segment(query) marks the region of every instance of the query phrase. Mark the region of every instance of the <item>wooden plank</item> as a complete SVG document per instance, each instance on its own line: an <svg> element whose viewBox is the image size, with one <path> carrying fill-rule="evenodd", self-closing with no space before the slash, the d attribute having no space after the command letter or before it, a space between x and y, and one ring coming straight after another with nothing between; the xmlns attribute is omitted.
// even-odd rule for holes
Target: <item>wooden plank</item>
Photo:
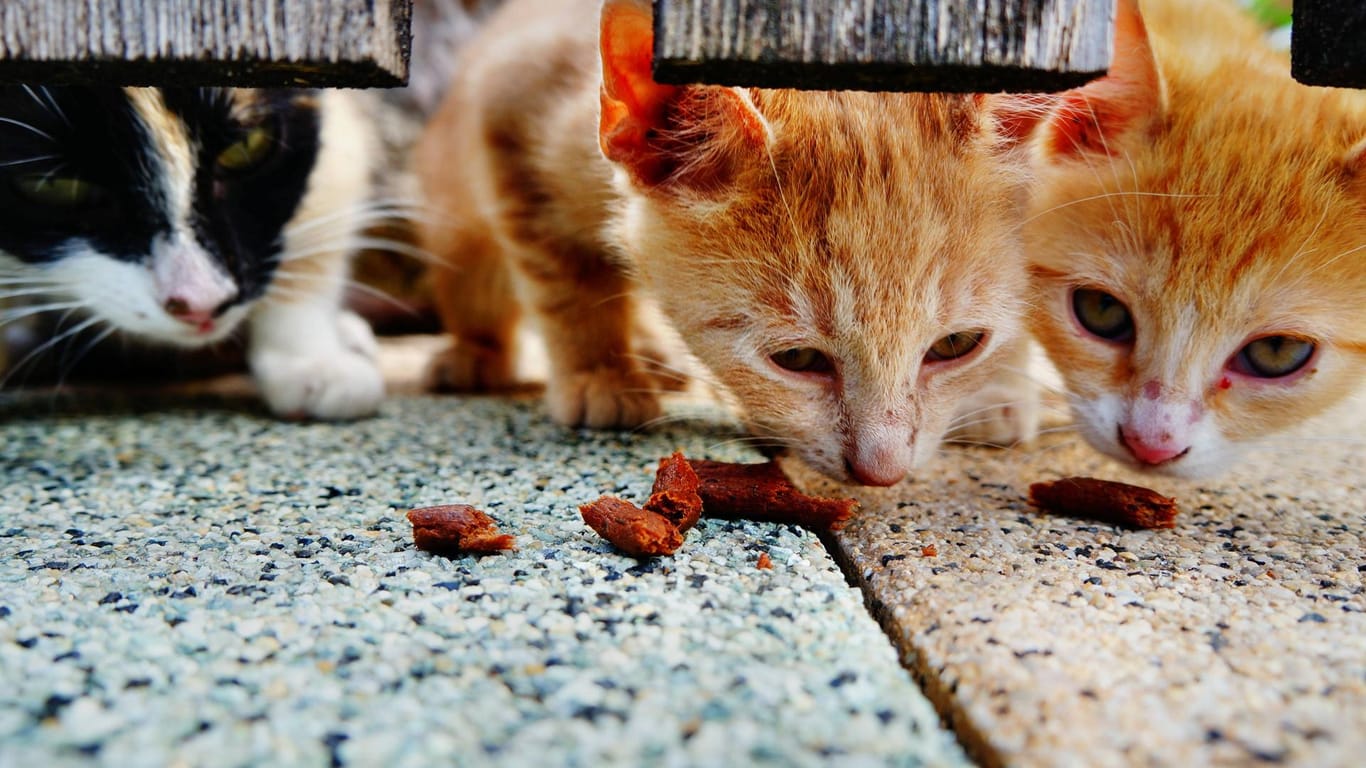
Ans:
<svg viewBox="0 0 1366 768"><path fill-rule="evenodd" d="M655 0L655 78L666 83L702 82L735 85L829 89L972 91L1045 91L1072 88L1106 72L1111 58L1114 0L721 0Z"/></svg>
<svg viewBox="0 0 1366 768"><path fill-rule="evenodd" d="M1295 0L1291 33L1291 75L1300 82L1311 85L1366 88L1366 3L1361 0Z"/></svg>
<svg viewBox="0 0 1366 768"><path fill-rule="evenodd" d="M1 0L0 5L0 82L107 83L130 85L219 85L396 86L406 81L412 0Z"/></svg>

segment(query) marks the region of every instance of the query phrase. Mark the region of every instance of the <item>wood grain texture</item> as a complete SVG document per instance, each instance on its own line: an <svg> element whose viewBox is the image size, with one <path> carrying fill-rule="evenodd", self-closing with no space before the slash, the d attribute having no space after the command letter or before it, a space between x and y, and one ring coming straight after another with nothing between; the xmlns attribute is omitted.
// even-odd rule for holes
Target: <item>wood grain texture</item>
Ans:
<svg viewBox="0 0 1366 768"><path fill-rule="evenodd" d="M655 0L655 78L663 83L704 82L735 85L829 89L972 91L1015 90L1060 90L1078 85L1104 73L1111 59L1114 0L722 0Z"/></svg>
<svg viewBox="0 0 1366 768"><path fill-rule="evenodd" d="M0 81L64 83L94 82L133 85L297 85L394 86L406 81L411 0L4 0L0 2Z"/></svg>
<svg viewBox="0 0 1366 768"><path fill-rule="evenodd" d="M1366 88L1366 4L1361 0L1295 0L1291 32L1292 76L1300 82L1311 85Z"/></svg>

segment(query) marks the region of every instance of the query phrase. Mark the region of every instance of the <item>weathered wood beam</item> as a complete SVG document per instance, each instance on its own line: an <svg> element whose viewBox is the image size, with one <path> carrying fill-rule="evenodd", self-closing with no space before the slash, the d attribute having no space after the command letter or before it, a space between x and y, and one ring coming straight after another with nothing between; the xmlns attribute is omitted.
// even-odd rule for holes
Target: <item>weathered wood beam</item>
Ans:
<svg viewBox="0 0 1366 768"><path fill-rule="evenodd" d="M1311 85L1366 88L1366 3L1361 0L1295 0L1291 33L1291 75L1300 82Z"/></svg>
<svg viewBox="0 0 1366 768"><path fill-rule="evenodd" d="M111 83L130 85L222 85L395 86L406 81L410 28L411 0L3 0L0 4L0 82Z"/></svg>
<svg viewBox="0 0 1366 768"><path fill-rule="evenodd" d="M1111 58L1114 0L655 0L655 78L666 83L700 82L771 87L923 91L1050 91L1075 87L1106 72Z"/></svg>

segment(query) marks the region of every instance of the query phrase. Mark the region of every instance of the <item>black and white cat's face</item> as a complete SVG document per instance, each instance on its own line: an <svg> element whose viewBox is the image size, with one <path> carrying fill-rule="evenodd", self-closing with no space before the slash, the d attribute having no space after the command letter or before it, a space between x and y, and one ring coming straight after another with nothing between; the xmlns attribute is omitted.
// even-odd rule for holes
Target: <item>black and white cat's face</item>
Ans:
<svg viewBox="0 0 1366 768"><path fill-rule="evenodd" d="M77 88L0 87L0 297L51 297L55 309L81 312L124 332L185 347L206 344L230 334L267 289L281 257L283 231L302 199L319 149L319 119L313 92L296 90Z"/></svg>

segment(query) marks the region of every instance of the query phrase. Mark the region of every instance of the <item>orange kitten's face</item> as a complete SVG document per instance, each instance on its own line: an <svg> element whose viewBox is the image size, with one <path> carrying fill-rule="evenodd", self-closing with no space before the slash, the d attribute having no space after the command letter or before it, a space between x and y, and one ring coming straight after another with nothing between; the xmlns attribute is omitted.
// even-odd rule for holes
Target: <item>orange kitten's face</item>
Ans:
<svg viewBox="0 0 1366 768"><path fill-rule="evenodd" d="M1291 83L1281 71L1248 86L1242 65L1219 65L1217 55L1194 66L1197 76L1184 75L1175 52L1169 54L1171 76L1161 99L1150 71L1147 114L1137 109L1126 124L1123 110L1145 102L1133 61L1116 63L1129 82L1101 83L1089 96L1100 122L1053 120L1034 144L1042 163L1040 189L1025 229L1037 303L1031 327L1065 378L1079 427L1091 445L1121 462L1173 475L1201 476L1225 469L1246 449L1329 408L1352 392L1366 371L1366 164L1360 139L1366 135L1366 112L1335 96Z"/></svg>
<svg viewBox="0 0 1366 768"><path fill-rule="evenodd" d="M1019 334L1024 277L1009 171L988 153L971 104L938 97L800 94L758 91L752 95L771 133L768 147L726 166L722 179L700 193L667 186L634 196L620 229L636 255L637 274L658 299L695 354L740 402L753 430L790 446L810 465L829 476L874 485L893 484L935 452L960 400L980 388L996 366L997 351Z"/></svg>

